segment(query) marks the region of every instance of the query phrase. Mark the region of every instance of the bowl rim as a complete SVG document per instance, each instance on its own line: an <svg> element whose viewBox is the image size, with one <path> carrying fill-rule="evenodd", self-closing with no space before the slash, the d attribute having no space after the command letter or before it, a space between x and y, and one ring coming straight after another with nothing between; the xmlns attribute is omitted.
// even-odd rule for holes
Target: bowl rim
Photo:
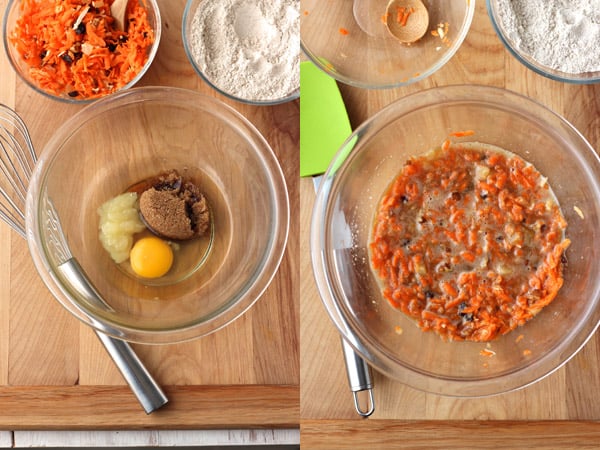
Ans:
<svg viewBox="0 0 600 450"><path fill-rule="evenodd" d="M286 103L300 98L300 87L283 97L275 99L260 100L256 100L239 97L229 93L218 86L206 76L198 65L194 57L188 35L188 25L193 19L193 15L196 11L192 11L192 6L196 4L196 0L187 0L182 17L181 26L181 33L183 46L187 57L192 67L198 76L215 91L227 98L241 103L259 106L271 106Z"/></svg>
<svg viewBox="0 0 600 450"><path fill-rule="evenodd" d="M589 72L581 74L573 74L561 71L545 66L526 54L519 51L505 34L501 25L501 21L497 19L496 0L486 0L486 5L489 18L496 33L501 42L511 55L527 68L540 75L555 81L576 84L594 84L600 82L600 71L594 72ZM587 74L586 78L581 77ZM594 76L590 74L597 74Z"/></svg>
<svg viewBox="0 0 600 450"><path fill-rule="evenodd" d="M312 213L310 231L310 247L312 268L319 295L330 319L343 339L350 344L354 351L380 372L417 390L451 397L476 398L496 395L517 390L535 383L555 372L577 354L595 333L600 324L600 316L596 321L588 320L569 336L569 340L557 346L560 350L553 349L553 355L542 355L530 366L489 377L476 379L434 375L414 367L394 363L385 352L373 346L366 335L357 329L356 322L350 313L346 311L340 296L343 289L337 284L327 261L328 253L328 231L327 220L332 192L335 188L338 177L357 153L356 144L359 137L368 133L367 142L377 131L372 123L382 123L381 127L411 111L440 103L449 99L456 103L469 99L474 100L486 95L493 97L499 102L508 96L512 107L527 105L539 112L547 114L554 120L560 121L583 145L582 156L600 171L600 158L582 134L564 118L537 101L504 88L466 84L430 88L416 92L393 102L362 123L342 145L333 159L323 178L318 190ZM590 294L590 305L586 311L595 310L598 317L600 306L600 282ZM522 379L514 377L515 373L529 375ZM406 107L408 100L412 101L410 108Z"/></svg>
<svg viewBox="0 0 600 450"><path fill-rule="evenodd" d="M154 13L156 20L154 28L154 41L150 49L147 60L142 68L131 81L116 91L100 97L92 98L81 98L55 95L44 90L22 75L13 57L13 53L11 45L8 39L8 18L13 6L16 7L21 0L8 0L6 7L2 25L4 50L7 56L7 59L13 70L22 81L34 91L46 97L63 103L84 105L92 103L103 98L109 97L115 94L132 88L143 78L151 66L157 54L162 34L162 21L161 12L156 0L145 0L150 6Z"/></svg>
<svg viewBox="0 0 600 450"><path fill-rule="evenodd" d="M26 200L26 231L29 250L39 275L57 301L82 322L103 333L129 341L147 344L160 344L181 342L205 336L221 329L240 317L260 299L276 275L286 250L290 223L290 203L286 181L277 157L266 140L254 125L234 108L213 97L183 88L156 86L132 88L101 99L85 107L62 124L52 136L42 151L32 174ZM160 330L128 326L106 318L100 318L83 305L74 299L70 288L65 285L50 261L46 244L40 231L44 225L40 215L44 200L40 194L47 179L47 169L51 167L61 145L61 140L80 124L124 104L166 101L177 104L189 104L192 98L205 109L211 111L219 110L236 120L235 126L243 126L257 145L256 155L270 175L271 204L274 211L270 238L252 276L227 304L205 322L194 322L181 327L173 327Z"/></svg>
<svg viewBox="0 0 600 450"><path fill-rule="evenodd" d="M301 33L300 45L302 51L306 56L310 60L321 70L338 81L351 86L364 89L392 89L410 85L425 79L431 76L445 65L456 53L462 45L471 27L475 12L476 4L476 0L467 0L467 8L462 27L450 50L445 52L444 56L426 70L420 72L419 75L393 82L378 84L370 83L345 76L334 70L330 70L328 64L324 63L321 58L314 54L305 43Z"/></svg>

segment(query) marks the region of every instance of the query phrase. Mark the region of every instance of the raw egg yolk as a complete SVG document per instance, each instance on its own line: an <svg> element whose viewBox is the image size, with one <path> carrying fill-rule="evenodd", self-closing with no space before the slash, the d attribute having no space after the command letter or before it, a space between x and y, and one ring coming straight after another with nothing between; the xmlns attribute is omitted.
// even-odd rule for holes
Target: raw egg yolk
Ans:
<svg viewBox="0 0 600 450"><path fill-rule="evenodd" d="M173 261L173 252L170 246L164 241L157 237L146 237L137 241L134 245L130 253L130 263L133 271L139 276L145 278L157 278L166 274L171 268Z"/></svg>

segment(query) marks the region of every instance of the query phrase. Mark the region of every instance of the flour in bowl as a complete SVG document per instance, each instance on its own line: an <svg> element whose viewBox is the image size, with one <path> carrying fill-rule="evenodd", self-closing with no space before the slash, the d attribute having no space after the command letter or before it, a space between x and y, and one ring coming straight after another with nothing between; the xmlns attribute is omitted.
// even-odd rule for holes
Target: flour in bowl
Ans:
<svg viewBox="0 0 600 450"><path fill-rule="evenodd" d="M192 56L198 66L209 81L224 92L247 100L268 101L285 97L299 88L299 60L300 56L299 27L299 0L221 0L213 1L205 0L200 3L191 20L190 44Z"/></svg>
<svg viewBox="0 0 600 450"><path fill-rule="evenodd" d="M508 38L514 42L517 48L545 66L567 73L575 74L600 71L600 0L498 0L498 9L501 23Z"/></svg>

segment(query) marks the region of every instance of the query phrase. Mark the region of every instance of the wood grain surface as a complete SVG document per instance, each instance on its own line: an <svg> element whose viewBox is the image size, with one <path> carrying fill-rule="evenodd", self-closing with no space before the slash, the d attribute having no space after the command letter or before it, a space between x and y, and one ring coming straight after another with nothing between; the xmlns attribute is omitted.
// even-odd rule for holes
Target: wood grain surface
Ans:
<svg viewBox="0 0 600 450"><path fill-rule="evenodd" d="M246 314L229 326L207 337L182 344L155 346L134 345L137 352L170 398L170 403L162 410L146 417L92 331L69 314L51 296L36 273L25 242L6 225L0 223L0 429L96 429L283 427L298 426L299 418L299 221L297 215L292 215L289 242L279 272L265 294ZM163 23L162 38L156 59L138 86L161 85L192 89L223 100L248 118L260 131L278 156L287 181L292 212L299 209L298 179L299 101L271 107L256 107L229 100L217 94L196 75L184 52L181 36L181 22L185 1L159 0ZM0 55L0 102L14 108L26 122L38 154L61 122L78 112L82 107L56 102L38 94L17 79L2 51ZM4 11L8 1L0 0L0 10Z"/></svg>
<svg viewBox="0 0 600 450"><path fill-rule="evenodd" d="M597 334L567 365L537 384L515 392L483 399L457 399L422 393L374 372L376 412L367 420L361 420L355 412L346 377L338 336L321 303L312 277L305 275L312 271L308 249L311 211L315 196L311 179L302 179L300 186L301 210L301 314L301 436L303 448L330 448L488 448L496 446L504 448L522 448L517 439L526 437L532 448L575 448L579 445L597 449L600 414L600 403L596 400L600 389L600 338ZM340 85L353 129L385 106L407 94L431 87L452 84L478 84L502 87L527 95L564 116L587 138L594 148L600 148L600 85L576 85L559 83L540 76L528 70L506 51L493 30L484 1L479 0L476 5L475 17L466 40L451 61L431 77L407 87L387 90L366 90ZM503 436L508 440L502 445Z"/></svg>
<svg viewBox="0 0 600 450"><path fill-rule="evenodd" d="M560 449L597 449L600 441L600 427L598 422L584 421L479 421L442 420L438 421L394 421L373 419L363 422L336 420L302 421L301 430L301 448L306 449L310 448L321 449L373 448L392 449L520 449L529 448L553 450Z"/></svg>
<svg viewBox="0 0 600 450"><path fill-rule="evenodd" d="M165 391L171 404L149 415L138 414L139 406L126 386L79 385L57 386L51 389L47 386L32 386L4 387L0 395L3 407L0 413L0 423L5 423L18 417L23 417L22 421L11 422L12 430L32 429L39 430L111 430L123 428L122 423L127 423L127 429L166 429L275 428L292 428L298 426L298 418L291 406L290 399L297 395L297 387L292 385L197 385L181 386L165 385ZM202 423L198 422L200 412Z"/></svg>

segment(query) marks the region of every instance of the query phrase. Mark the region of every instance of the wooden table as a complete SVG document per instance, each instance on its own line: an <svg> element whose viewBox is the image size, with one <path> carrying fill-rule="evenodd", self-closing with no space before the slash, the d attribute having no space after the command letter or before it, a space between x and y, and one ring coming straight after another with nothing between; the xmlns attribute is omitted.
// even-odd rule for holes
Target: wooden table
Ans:
<svg viewBox="0 0 600 450"><path fill-rule="evenodd" d="M134 345L141 358L164 389L171 403L150 415L145 414L92 331L72 317L52 297L36 273L25 242L5 224L0 225L0 430L151 429L155 430L184 429L297 428L299 421L299 223L297 215L292 215L289 243L279 271L269 289L249 312L229 326L207 337L182 344L157 346ZM159 0L163 22L163 34L156 60L139 85L167 85L191 89L219 98L239 111L258 127L278 156L287 180L292 212L299 209L298 181L299 101L271 107L255 107L228 100L217 94L196 75L184 52L181 37L181 22L185 1ZM56 128L67 118L77 113L82 107L53 101L35 92L17 79L2 51L0 55L0 102L16 109L28 126L36 148L39 153ZM8 1L0 0L0 10L4 11Z"/></svg>
<svg viewBox="0 0 600 450"><path fill-rule="evenodd" d="M348 388L338 336L321 303L312 276L308 248L310 218L314 195L312 181L304 178L300 184L301 212L301 250L300 254L301 288L301 437L302 448L366 448L524 448L523 440L527 437L527 448L597 448L600 444L600 335L596 335L567 366L537 384L516 392L485 399L451 399L418 391L374 373L376 412L367 420L361 420L355 412L350 392ZM483 0L478 0L471 29L463 45L451 61L431 77L408 87L378 91L368 91L340 85L353 128L390 103L409 93L440 85L471 83L502 87L528 95L566 117L596 148L600 148L600 85L575 86L551 81L528 70L506 51L494 32Z"/></svg>

